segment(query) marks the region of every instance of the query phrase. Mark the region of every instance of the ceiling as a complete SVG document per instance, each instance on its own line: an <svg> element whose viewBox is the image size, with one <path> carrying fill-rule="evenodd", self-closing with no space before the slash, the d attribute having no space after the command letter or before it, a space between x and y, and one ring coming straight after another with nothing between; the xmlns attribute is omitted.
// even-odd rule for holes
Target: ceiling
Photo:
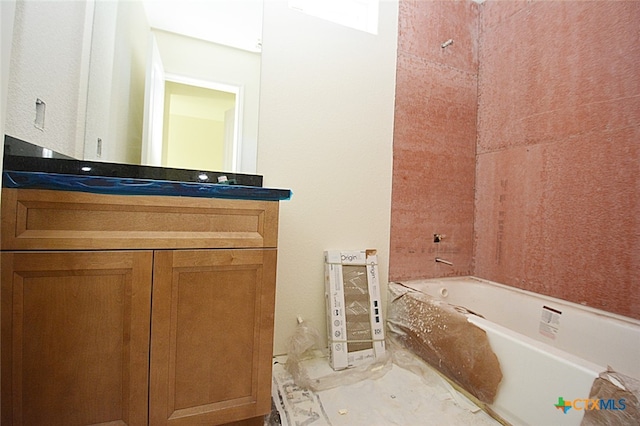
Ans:
<svg viewBox="0 0 640 426"><path fill-rule="evenodd" d="M260 52L261 50L263 0L143 0L150 26L154 28L233 47L253 52Z"/></svg>

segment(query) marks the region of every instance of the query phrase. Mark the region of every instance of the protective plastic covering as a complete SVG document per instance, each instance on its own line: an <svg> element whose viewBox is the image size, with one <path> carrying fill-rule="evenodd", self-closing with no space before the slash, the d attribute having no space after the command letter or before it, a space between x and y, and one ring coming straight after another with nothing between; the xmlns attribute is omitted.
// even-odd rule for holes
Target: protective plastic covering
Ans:
<svg viewBox="0 0 640 426"><path fill-rule="evenodd" d="M373 362L367 363L338 372L334 372L318 377L311 378L307 370L303 365L303 361L317 357L317 351L323 347L319 332L313 325L298 317L298 325L294 333L289 339L287 345L287 360L285 366L286 371L292 376L295 383L301 388L316 391L321 391L344 385L355 383L365 379L373 379L383 376L391 367L391 357L387 354Z"/></svg>
<svg viewBox="0 0 640 426"><path fill-rule="evenodd" d="M10 188L43 189L86 192L104 194L131 195L182 196L205 198L217 198L251 200L274 201L287 200L291 198L291 190L209 183L181 182L162 180L114 177L104 176L92 176L51 173L4 171L2 186Z"/></svg>
<svg viewBox="0 0 640 426"><path fill-rule="evenodd" d="M287 343L288 354L274 358L272 389L272 412L266 424L273 426L314 425L396 425L401 426L419 424L454 424L484 426L492 426L500 424L467 397L468 393L462 393L431 366L394 338L389 338L384 356L368 362L337 371L332 368L328 361L328 351L323 346L319 331L310 323L298 317L298 326Z"/></svg>
<svg viewBox="0 0 640 426"><path fill-rule="evenodd" d="M615 372L610 369L602 373L595 379L590 392L589 399L593 401L597 400L598 409L593 409L585 410L581 426L601 426L640 425L640 380Z"/></svg>
<svg viewBox="0 0 640 426"><path fill-rule="evenodd" d="M373 349L373 338L371 326L370 311L370 305L366 265L342 265L343 277L347 335L346 335L348 350L349 353L369 349Z"/></svg>
<svg viewBox="0 0 640 426"><path fill-rule="evenodd" d="M391 335L459 386L484 403L491 404L495 398L502 376L499 361L490 346L486 332L468 321L467 316L473 313L461 307L437 300L426 294L397 283L389 283L390 304L388 310L388 330Z"/></svg>
<svg viewBox="0 0 640 426"><path fill-rule="evenodd" d="M332 370L326 355L316 350L308 354L298 367L312 378L331 377L333 382L344 381L341 385L324 390L316 391L301 388L286 370L286 354L274 358L272 389L273 405L271 414L265 424L272 426L291 426L302 425L325 426L382 425L388 426L433 425L500 426L499 423L453 387L433 368L409 350L390 341L386 353L393 361L372 372L371 377L364 377L362 365L338 371ZM354 370L363 378L355 382Z"/></svg>

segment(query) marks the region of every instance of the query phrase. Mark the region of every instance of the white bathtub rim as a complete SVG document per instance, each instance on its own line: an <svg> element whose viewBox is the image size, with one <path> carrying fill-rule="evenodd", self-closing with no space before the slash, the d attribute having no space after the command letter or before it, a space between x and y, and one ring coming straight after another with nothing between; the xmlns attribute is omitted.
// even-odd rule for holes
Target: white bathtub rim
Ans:
<svg viewBox="0 0 640 426"><path fill-rule="evenodd" d="M624 316L504 285L492 281L470 276L413 280L400 282L403 286L425 295L436 301L463 306L483 316L492 324L496 324L565 352L599 365L609 367L613 370L640 380L640 366L637 362L637 355L640 351L640 321ZM562 326L556 338L542 334L539 328L539 317L534 317L531 308L538 309L548 305L563 312ZM491 305L500 306L499 298L526 304L525 315L511 305L508 309L502 310L486 311ZM594 347L590 339L583 339L584 331L603 341ZM438 295L442 287L449 288L449 297L443 298ZM589 328L571 329L579 323L587 319Z"/></svg>
<svg viewBox="0 0 640 426"><path fill-rule="evenodd" d="M596 308L538 293L503 284L493 281L473 276L460 276L456 277L428 278L424 279L399 280L393 282L407 287L415 291L424 292L418 288L413 287L412 284L418 283L433 284L438 282L443 285L447 285L453 282L475 281L504 289L504 290L522 294L535 298L541 299L553 304L564 305L576 309L585 311L595 315L614 319L640 327L640 320L630 317ZM447 300L445 299L435 299L438 300ZM436 295L429 295L436 297Z"/></svg>

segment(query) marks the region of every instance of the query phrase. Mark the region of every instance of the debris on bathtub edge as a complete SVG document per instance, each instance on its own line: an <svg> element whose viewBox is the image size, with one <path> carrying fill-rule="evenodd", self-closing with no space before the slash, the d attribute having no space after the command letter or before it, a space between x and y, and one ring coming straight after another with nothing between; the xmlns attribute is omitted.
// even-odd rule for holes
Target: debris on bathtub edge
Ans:
<svg viewBox="0 0 640 426"><path fill-rule="evenodd" d="M485 331L471 323L467 319L468 312L446 302L424 293L390 281L389 290L387 319L389 336L394 338L472 396L483 403L492 404L503 376L499 361L492 349Z"/></svg>
<svg viewBox="0 0 640 426"><path fill-rule="evenodd" d="M640 425L640 380L617 372L610 368L606 371L601 373L594 381L590 391L589 400L598 400L598 409L589 410L585 410L581 426L622 425Z"/></svg>

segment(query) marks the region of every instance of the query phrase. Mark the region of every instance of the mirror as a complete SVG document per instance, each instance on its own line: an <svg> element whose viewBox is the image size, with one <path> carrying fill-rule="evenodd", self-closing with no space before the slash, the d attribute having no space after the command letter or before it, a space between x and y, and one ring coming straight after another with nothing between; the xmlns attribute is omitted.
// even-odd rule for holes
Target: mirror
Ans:
<svg viewBox="0 0 640 426"><path fill-rule="evenodd" d="M16 2L13 44L7 101L6 134L74 158L109 162L228 171L242 173L256 173L256 166L262 20L262 0L125 0L45 1L28 0ZM160 147L160 154L153 158L146 154L151 136L149 114L150 109L156 110L155 126L159 117L162 137L191 121L200 129L208 126L223 129L222 146L205 152L188 144L194 136L178 136L172 148ZM214 156L211 152L223 152L223 160L194 164L183 158L173 164L169 152L187 151L200 161ZM225 99L227 110L211 109L209 95L214 92ZM165 122L172 111L181 117L181 124L173 129ZM168 85L182 84L180 91L173 85L165 103L163 90ZM154 78L160 90L149 91L149 81ZM233 93L234 103L228 104L228 93ZM160 60L151 61L153 48ZM170 99L179 99L180 104L171 105ZM185 107L187 100L194 105Z"/></svg>

